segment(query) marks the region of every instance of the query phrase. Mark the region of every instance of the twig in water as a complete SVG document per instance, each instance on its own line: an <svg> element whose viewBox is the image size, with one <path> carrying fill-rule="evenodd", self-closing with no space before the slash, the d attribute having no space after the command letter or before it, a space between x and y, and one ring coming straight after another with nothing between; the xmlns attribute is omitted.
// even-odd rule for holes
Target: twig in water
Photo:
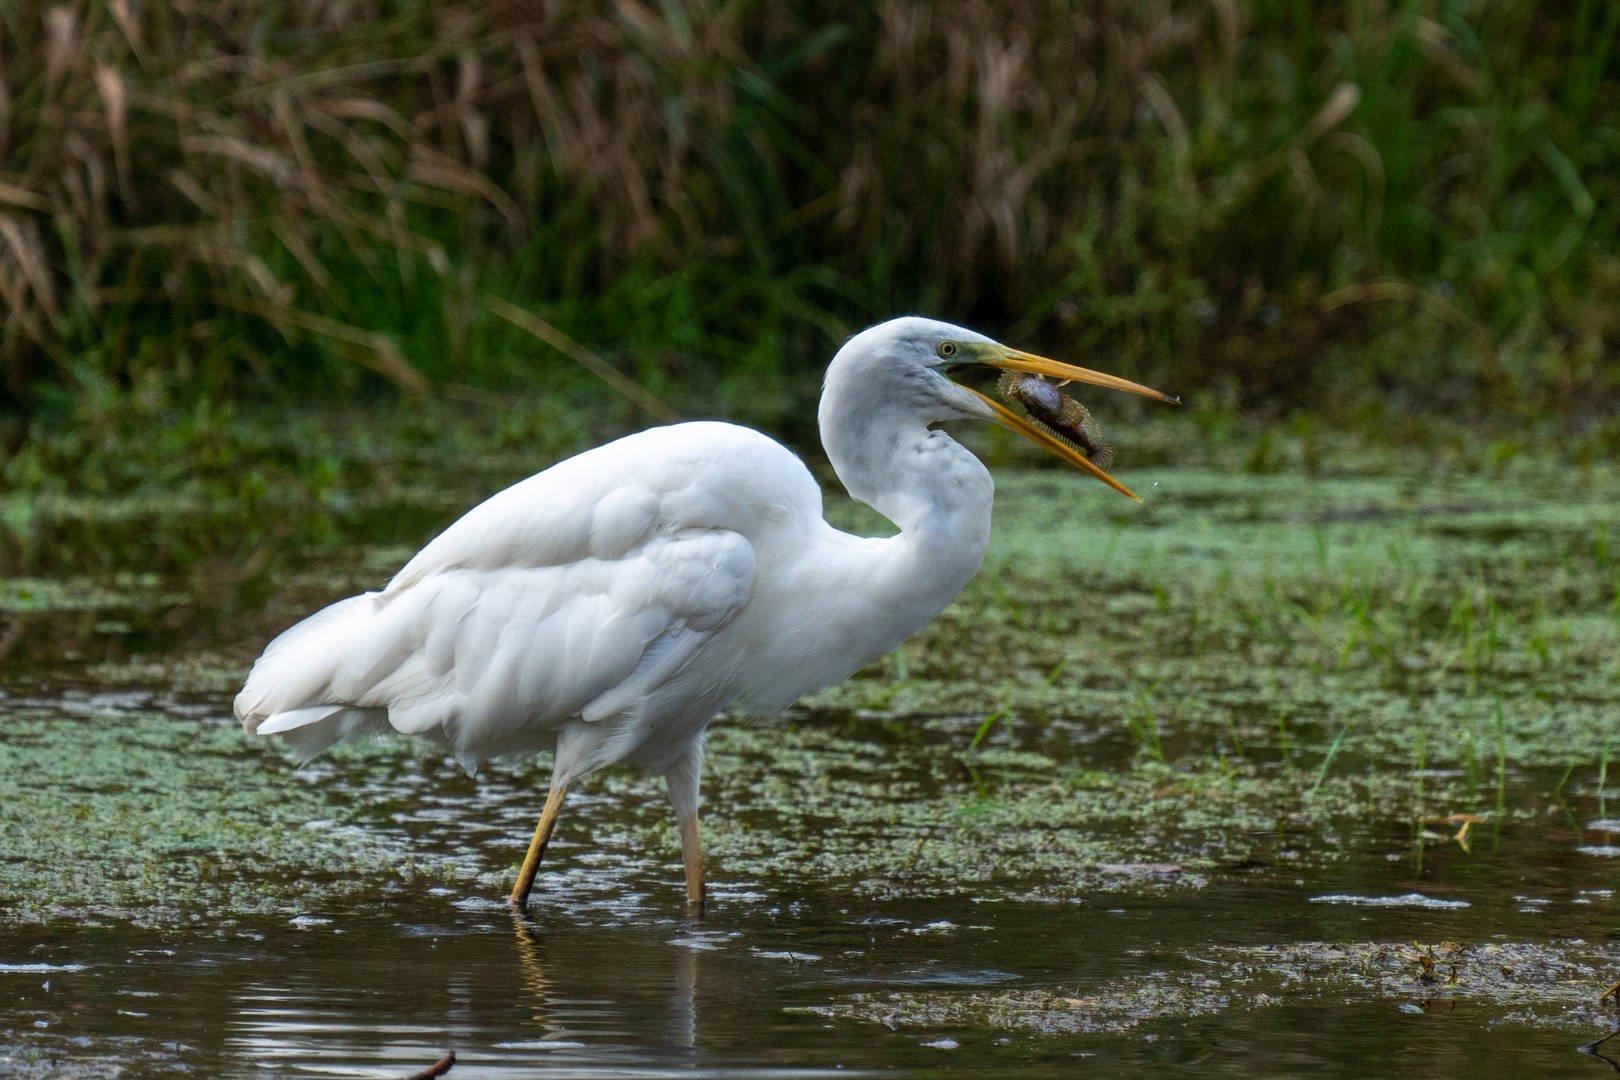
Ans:
<svg viewBox="0 0 1620 1080"><path fill-rule="evenodd" d="M1577 1047L1578 1051L1595 1057L1609 1065L1616 1073L1620 1073L1620 1063L1599 1052L1598 1048L1620 1034L1620 1027L1617 1027L1607 1035L1589 1044Z"/></svg>
<svg viewBox="0 0 1620 1080"><path fill-rule="evenodd" d="M454 1051L448 1053L436 1063L422 1070L400 1079L403 1080L435 1080L449 1072L457 1060Z"/></svg>
<svg viewBox="0 0 1620 1080"><path fill-rule="evenodd" d="M1555 797L1560 797L1563 789L1573 771L1577 763L1573 761L1569 763L1565 772L1556 786L1554 793Z"/></svg>

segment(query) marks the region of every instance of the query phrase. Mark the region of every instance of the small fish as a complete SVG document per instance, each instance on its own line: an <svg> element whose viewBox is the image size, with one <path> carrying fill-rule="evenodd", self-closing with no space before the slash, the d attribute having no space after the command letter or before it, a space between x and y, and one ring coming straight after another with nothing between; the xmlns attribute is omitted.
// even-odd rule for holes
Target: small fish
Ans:
<svg viewBox="0 0 1620 1080"><path fill-rule="evenodd" d="M1085 407L1040 376L1008 371L1001 376L996 391L1004 400L1017 402L1025 407L1030 420L1083 451L1093 464L1105 471L1111 468L1116 454L1114 445L1102 441L1100 425Z"/></svg>

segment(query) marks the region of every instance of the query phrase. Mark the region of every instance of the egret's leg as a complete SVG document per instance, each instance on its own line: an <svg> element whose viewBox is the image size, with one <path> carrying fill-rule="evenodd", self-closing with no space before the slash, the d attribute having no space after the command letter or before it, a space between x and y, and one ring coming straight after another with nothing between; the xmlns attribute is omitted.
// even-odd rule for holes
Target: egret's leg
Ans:
<svg viewBox="0 0 1620 1080"><path fill-rule="evenodd" d="M567 783L554 781L552 785L516 883L510 897L510 902L519 909L526 908L533 881L558 819L567 790Z"/></svg>
<svg viewBox="0 0 1620 1080"><path fill-rule="evenodd" d="M691 817L682 819L679 823L687 894L689 903L700 906L704 903L706 896L702 865L698 815L694 813Z"/></svg>
<svg viewBox="0 0 1620 1080"><path fill-rule="evenodd" d="M706 899L702 865L699 829L699 789L703 751L702 744L699 740L666 772L665 777L671 800L678 820L688 900L690 904L701 907Z"/></svg>

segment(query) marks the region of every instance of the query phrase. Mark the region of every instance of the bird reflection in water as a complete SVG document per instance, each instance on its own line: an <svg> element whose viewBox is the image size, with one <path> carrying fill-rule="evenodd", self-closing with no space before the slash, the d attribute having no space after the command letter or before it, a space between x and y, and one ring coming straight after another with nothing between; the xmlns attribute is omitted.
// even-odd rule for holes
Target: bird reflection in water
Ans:
<svg viewBox="0 0 1620 1080"><path fill-rule="evenodd" d="M546 1014L552 991L546 972L546 965L543 954L544 944L540 936L535 933L532 922L524 916L514 912L512 918L516 942L516 952L523 985L535 1000L537 1008L531 1019L546 1032L542 1039L557 1039L565 1034L565 1029Z"/></svg>
<svg viewBox="0 0 1620 1080"><path fill-rule="evenodd" d="M571 1033L564 1023L550 1015L550 1003L560 990L547 975L545 938L537 932L533 920L515 911L512 916L517 958L523 986L533 998L536 1008L531 1020L545 1033L534 1041L574 1046L580 1045L568 1040ZM694 1049L697 1043L697 1025L698 949L677 939L669 996L666 1047ZM695 920L689 920L689 927L698 925Z"/></svg>
<svg viewBox="0 0 1620 1080"><path fill-rule="evenodd" d="M669 1033L668 1044L673 1047L696 1048L697 1023L696 995L698 976L699 950L686 945L677 944L674 975L670 999Z"/></svg>

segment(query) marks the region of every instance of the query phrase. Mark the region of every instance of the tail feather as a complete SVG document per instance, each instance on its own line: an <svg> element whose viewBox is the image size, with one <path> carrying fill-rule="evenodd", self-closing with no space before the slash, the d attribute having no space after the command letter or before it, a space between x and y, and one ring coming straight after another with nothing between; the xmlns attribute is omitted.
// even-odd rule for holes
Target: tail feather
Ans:
<svg viewBox="0 0 1620 1080"><path fill-rule="evenodd" d="M259 735L280 734L320 721L341 710L344 706L336 705L320 705L275 713L258 724L254 732Z"/></svg>
<svg viewBox="0 0 1620 1080"><path fill-rule="evenodd" d="M301 764L306 763L340 741L363 736L387 734L393 730L388 721L387 709L378 708L339 708L322 719L280 733L283 740L290 746L297 761Z"/></svg>
<svg viewBox="0 0 1620 1080"><path fill-rule="evenodd" d="M369 593L343 600L312 615L275 638L254 665L246 683L234 702L234 711L250 734L271 716L315 706L346 704L339 688L334 685L351 641L363 634L379 608L379 594Z"/></svg>
<svg viewBox="0 0 1620 1080"><path fill-rule="evenodd" d="M389 730L387 708L355 706L353 680L344 670L346 660L352 661L352 646L376 627L375 618L385 602L374 592L343 600L312 615L275 638L255 664L242 691L235 698L234 711L248 734L279 735L291 746L300 761L307 761L342 739Z"/></svg>

